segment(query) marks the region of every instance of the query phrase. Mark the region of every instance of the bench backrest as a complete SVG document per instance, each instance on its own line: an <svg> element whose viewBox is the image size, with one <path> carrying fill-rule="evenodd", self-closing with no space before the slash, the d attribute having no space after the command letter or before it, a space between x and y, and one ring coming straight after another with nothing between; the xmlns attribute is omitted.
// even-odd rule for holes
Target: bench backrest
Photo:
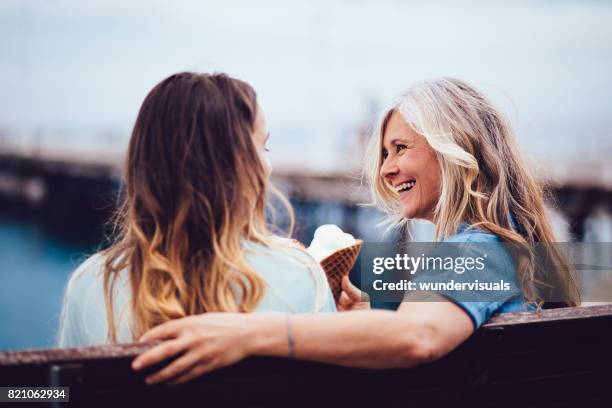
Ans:
<svg viewBox="0 0 612 408"><path fill-rule="evenodd" d="M0 386L69 386L71 403L84 406L110 406L114 403L137 403L141 406L218 406L231 407L254 406L381 406L390 405L413 406L525 406L554 407L583 405L612 406L612 305L604 305L506 314L495 317L459 348L437 362L410 369L374 370L349 368L282 358L251 358L203 377L189 384L176 387L143 385L143 375L132 372L130 365L133 358L149 346L140 344L81 348L6 352L0 353Z"/></svg>

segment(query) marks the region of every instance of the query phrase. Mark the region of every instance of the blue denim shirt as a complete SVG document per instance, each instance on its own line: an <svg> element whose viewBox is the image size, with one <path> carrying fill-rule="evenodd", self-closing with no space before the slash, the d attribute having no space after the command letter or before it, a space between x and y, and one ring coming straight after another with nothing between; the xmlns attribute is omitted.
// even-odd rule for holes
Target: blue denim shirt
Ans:
<svg viewBox="0 0 612 408"><path fill-rule="evenodd" d="M464 272L463 281L468 281L478 279L482 281L503 281L511 283L511 290L499 294L489 299L485 298L481 301L472 301L471 299L479 299L478 294L470 295L463 292L439 290L434 292L441 295L456 304L468 314L474 325L474 329L477 329L494 315L499 313L535 310L535 306L527 304L518 282L518 277L515 263L511 255L503 245L499 237L491 233L475 228L469 228L467 224L462 224L455 235L450 236L441 241L447 243L470 244L466 251L473 251L486 247L489 256L486 263L486 269L482 271ZM423 274L415 279L422 281L429 280L432 275ZM435 278L439 282L441 275L437 274ZM450 275L455 272L449 272L448 279L455 277ZM481 246L471 244L481 244L486 244ZM466 302L466 297L471 300Z"/></svg>

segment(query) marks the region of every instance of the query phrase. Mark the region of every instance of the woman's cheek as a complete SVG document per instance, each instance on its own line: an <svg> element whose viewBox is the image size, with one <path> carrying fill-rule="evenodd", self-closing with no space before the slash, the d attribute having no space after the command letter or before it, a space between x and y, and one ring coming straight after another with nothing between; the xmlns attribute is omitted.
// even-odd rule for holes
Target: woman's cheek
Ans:
<svg viewBox="0 0 612 408"><path fill-rule="evenodd" d="M264 153L262 157L263 162L266 173L267 177L268 176L271 174L273 167L269 157L269 155Z"/></svg>

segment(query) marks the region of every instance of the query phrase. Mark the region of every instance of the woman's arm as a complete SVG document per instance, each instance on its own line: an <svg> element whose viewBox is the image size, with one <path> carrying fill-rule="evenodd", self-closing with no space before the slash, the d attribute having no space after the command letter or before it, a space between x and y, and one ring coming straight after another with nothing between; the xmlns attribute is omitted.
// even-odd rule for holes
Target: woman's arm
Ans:
<svg viewBox="0 0 612 408"><path fill-rule="evenodd" d="M133 364L134 369L140 370L182 353L182 355L160 371L150 376L147 382L153 383L172 379L174 383L181 383L210 371L236 362L249 355L284 356L356 367L381 368L408 367L437 359L448 353L468 338L473 331L473 324L465 312L454 304L441 299L433 302L404 302L397 312L377 310L318 315L306 315L209 313L171 321L154 328L143 336L144 341L160 339L166 340L138 357Z"/></svg>
<svg viewBox="0 0 612 408"><path fill-rule="evenodd" d="M444 300L432 302L403 303L397 312L381 310L322 315L291 315L289 323L294 339L294 349L293 356L297 358L357 367L380 368L408 367L437 359L451 351L469 337L473 330L473 324L467 315L453 303ZM251 342L251 354L259 355L288 356L287 329L280 318L276 323L263 317L261 321L251 323L260 325L257 331L262 336L253 336Z"/></svg>

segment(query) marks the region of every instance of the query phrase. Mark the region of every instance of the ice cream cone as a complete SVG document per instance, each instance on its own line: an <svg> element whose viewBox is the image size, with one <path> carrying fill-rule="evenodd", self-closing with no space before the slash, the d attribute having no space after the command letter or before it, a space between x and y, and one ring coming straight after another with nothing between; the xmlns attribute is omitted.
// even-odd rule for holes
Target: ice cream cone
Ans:
<svg viewBox="0 0 612 408"><path fill-rule="evenodd" d="M341 283L343 277L349 274L356 261L364 241L358 239L355 244L338 250L334 252L320 261L320 264L326 273L331 290L335 300L338 301L339 298L342 291Z"/></svg>

